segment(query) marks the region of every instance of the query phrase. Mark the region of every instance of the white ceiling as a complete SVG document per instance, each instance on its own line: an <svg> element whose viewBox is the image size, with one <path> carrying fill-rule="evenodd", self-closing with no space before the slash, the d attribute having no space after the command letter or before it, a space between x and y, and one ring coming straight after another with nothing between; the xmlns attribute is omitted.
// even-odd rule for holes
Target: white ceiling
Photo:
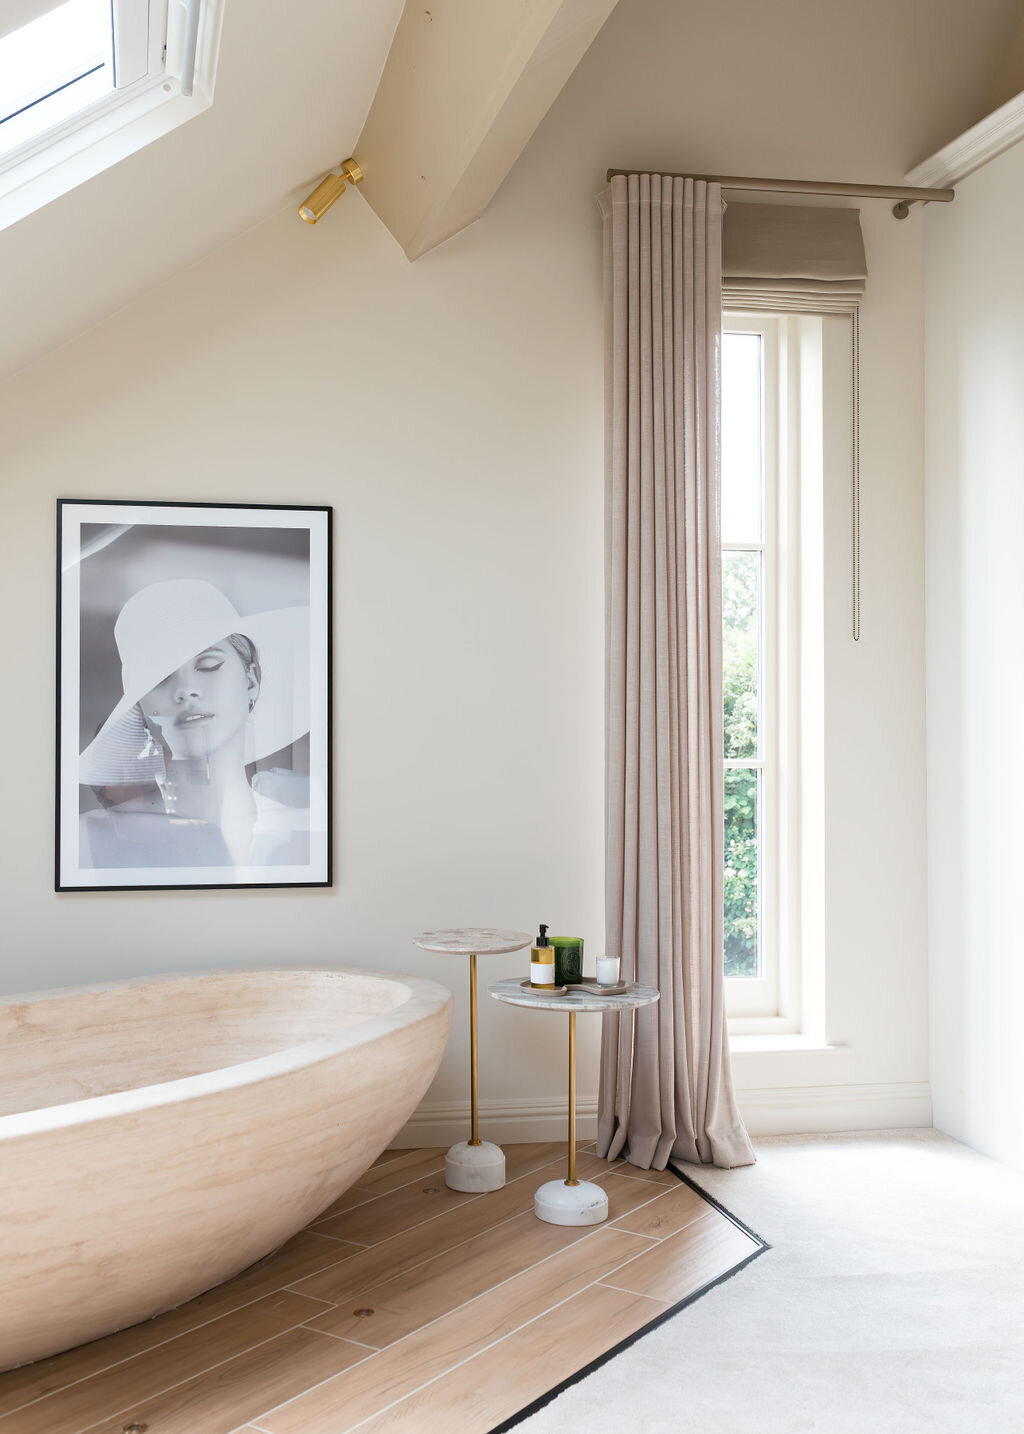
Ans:
<svg viewBox="0 0 1024 1434"><path fill-rule="evenodd" d="M291 197L298 201L327 170L352 153L372 100L402 8L400 0L227 0L213 108L0 234L0 377L64 342L185 265L272 213Z"/></svg>

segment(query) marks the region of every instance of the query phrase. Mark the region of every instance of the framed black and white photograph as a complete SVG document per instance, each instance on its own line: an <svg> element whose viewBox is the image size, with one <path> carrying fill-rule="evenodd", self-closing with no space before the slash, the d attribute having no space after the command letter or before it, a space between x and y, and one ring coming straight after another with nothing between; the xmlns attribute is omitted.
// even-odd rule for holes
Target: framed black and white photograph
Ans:
<svg viewBox="0 0 1024 1434"><path fill-rule="evenodd" d="M331 879L331 508L320 507L60 500L58 504L57 890L330 885Z"/></svg>

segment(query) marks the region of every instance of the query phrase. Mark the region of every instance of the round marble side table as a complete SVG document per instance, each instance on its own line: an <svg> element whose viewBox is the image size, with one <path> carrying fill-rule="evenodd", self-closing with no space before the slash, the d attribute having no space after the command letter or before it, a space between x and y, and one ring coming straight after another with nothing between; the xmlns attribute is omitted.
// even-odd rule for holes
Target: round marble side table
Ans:
<svg viewBox="0 0 1024 1434"><path fill-rule="evenodd" d="M430 952L468 956L470 961L470 1039L471 1139L451 1146L446 1157L446 1183L449 1189L466 1192L487 1192L501 1189L505 1182L505 1156L499 1145L479 1139L478 1125L477 955L505 954L530 946L533 939L530 934L514 931L472 927L424 932L414 938L414 944Z"/></svg>
<svg viewBox="0 0 1024 1434"><path fill-rule="evenodd" d="M569 1018L568 1151L567 1179L545 1182L534 1194L534 1213L541 1220L559 1225L578 1226L601 1223L609 1216L607 1194L599 1184L576 1179L576 1016L578 1012L601 1012L620 1011L651 1004L659 1000L660 994L655 988L635 985L623 992L606 992L590 978L582 985L570 987L567 994L555 997L521 985L522 978L516 977L499 981L489 986L489 993L494 999L516 1006L566 1012Z"/></svg>

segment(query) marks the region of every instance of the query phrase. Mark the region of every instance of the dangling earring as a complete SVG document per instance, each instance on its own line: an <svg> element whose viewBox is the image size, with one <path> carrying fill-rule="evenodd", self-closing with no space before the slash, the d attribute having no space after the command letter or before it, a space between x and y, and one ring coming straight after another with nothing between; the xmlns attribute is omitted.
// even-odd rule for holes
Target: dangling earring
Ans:
<svg viewBox="0 0 1024 1434"><path fill-rule="evenodd" d="M137 757L138 761L147 761L160 756L160 750L155 740L154 735L147 722L140 706L136 704L134 711L138 714L139 721L142 723L145 735L145 742ZM154 710L151 716L158 717L159 713Z"/></svg>
<svg viewBox="0 0 1024 1434"><path fill-rule="evenodd" d="M256 698L250 698L248 705L249 713L252 714L255 706Z"/></svg>

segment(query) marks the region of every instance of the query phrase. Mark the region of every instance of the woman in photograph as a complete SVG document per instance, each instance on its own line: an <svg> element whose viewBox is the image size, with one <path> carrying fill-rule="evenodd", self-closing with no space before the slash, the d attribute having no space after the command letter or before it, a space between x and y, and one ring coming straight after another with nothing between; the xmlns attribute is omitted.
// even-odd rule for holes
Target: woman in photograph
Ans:
<svg viewBox="0 0 1024 1434"><path fill-rule="evenodd" d="M79 781L93 790L104 810L83 813L80 824L80 865L95 867L250 867L305 864L309 859L309 776L279 767L253 771L254 764L286 749L308 731L308 608L285 608L241 617L227 597L209 582L181 579L153 584L132 595L119 614L113 631L122 666L123 695L80 758Z"/></svg>

